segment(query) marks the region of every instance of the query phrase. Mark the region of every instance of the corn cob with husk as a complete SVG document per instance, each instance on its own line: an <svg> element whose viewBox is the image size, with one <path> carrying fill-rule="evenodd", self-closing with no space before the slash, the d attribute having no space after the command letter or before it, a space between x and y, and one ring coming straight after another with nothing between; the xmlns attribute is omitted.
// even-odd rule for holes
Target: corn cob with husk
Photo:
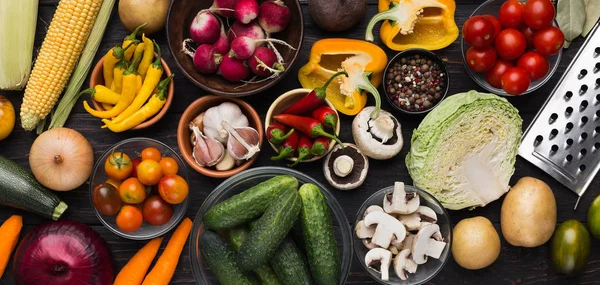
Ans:
<svg viewBox="0 0 600 285"><path fill-rule="evenodd" d="M45 119L55 105L69 78L80 56L103 1L99 0L60 0L35 63L26 88L20 114L22 126L25 130L33 130L41 120Z"/></svg>

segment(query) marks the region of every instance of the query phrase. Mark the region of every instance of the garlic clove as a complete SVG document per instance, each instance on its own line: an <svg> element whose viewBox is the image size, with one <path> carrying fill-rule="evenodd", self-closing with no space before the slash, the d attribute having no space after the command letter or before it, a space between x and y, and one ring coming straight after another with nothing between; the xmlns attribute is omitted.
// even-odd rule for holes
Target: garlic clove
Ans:
<svg viewBox="0 0 600 285"><path fill-rule="evenodd" d="M226 171L231 169L235 166L236 162L231 156L227 150L224 157L217 165L216 163L216 170L221 171Z"/></svg>
<svg viewBox="0 0 600 285"><path fill-rule="evenodd" d="M203 120L205 113L203 112L195 117L190 123L190 125L192 124L196 126L200 129L203 129L204 127Z"/></svg>
<svg viewBox="0 0 600 285"><path fill-rule="evenodd" d="M260 138L258 132L254 128L248 127L243 127L235 128L231 127L227 121L222 121L221 123L224 128L229 133L229 137L227 143L227 150L232 157L237 160L246 160L251 158L260 151L259 144Z"/></svg>
<svg viewBox="0 0 600 285"><path fill-rule="evenodd" d="M223 145L218 141L214 139L207 137L200 131L198 127L194 125L195 126L189 126L193 133L192 134L195 138L195 142L192 155L197 163L201 166L213 166L220 162L224 158L225 154L225 150Z"/></svg>
<svg viewBox="0 0 600 285"><path fill-rule="evenodd" d="M381 113L376 119L369 119L368 123L370 131L373 135L381 140L384 145L389 139L393 137L394 131L394 122L390 116L386 114Z"/></svg>

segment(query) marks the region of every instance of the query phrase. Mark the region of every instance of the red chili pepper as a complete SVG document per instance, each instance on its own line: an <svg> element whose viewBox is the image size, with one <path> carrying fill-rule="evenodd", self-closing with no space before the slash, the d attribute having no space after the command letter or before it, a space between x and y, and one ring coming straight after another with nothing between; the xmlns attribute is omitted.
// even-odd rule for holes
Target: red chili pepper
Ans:
<svg viewBox="0 0 600 285"><path fill-rule="evenodd" d="M312 111L312 117L316 119L322 123L323 125L332 129L335 129L337 124L338 118L336 112L328 106L321 106L316 109Z"/></svg>
<svg viewBox="0 0 600 285"><path fill-rule="evenodd" d="M325 154L329 148L329 146L330 138L324 137L320 137L316 138L312 146L310 151L312 155L317 156L321 156Z"/></svg>
<svg viewBox="0 0 600 285"><path fill-rule="evenodd" d="M325 84L325 85L319 88L316 88L309 93L291 106L284 110L281 114L290 114L299 115L307 113L315 109L320 106L325 104L326 90L332 80L336 77L343 74L348 76L345 71L335 73L332 77L331 76Z"/></svg>
<svg viewBox="0 0 600 285"><path fill-rule="evenodd" d="M270 158L272 160L281 160L289 157L293 155L297 148L299 140L299 136L298 132L293 132L282 144L279 148L278 155Z"/></svg>
<svg viewBox="0 0 600 285"><path fill-rule="evenodd" d="M296 129L306 135L313 138L321 136L324 136L334 140L341 145L343 145L337 136L328 133L323 129L323 125L317 120L309 117L305 117L288 114L280 114L273 117L276 120L283 124Z"/></svg>
<svg viewBox="0 0 600 285"><path fill-rule="evenodd" d="M270 142L276 145L280 144L291 135L294 131L294 129L292 129L288 131L288 128L282 124L277 122L272 122L269 126L267 130L267 137Z"/></svg>
<svg viewBox="0 0 600 285"><path fill-rule="evenodd" d="M310 149L311 149L313 144L313 140L307 136L303 135L301 135L298 144L297 150L298 154L298 157L296 161L292 164L288 165L290 167L294 167L305 159L310 157L311 156Z"/></svg>

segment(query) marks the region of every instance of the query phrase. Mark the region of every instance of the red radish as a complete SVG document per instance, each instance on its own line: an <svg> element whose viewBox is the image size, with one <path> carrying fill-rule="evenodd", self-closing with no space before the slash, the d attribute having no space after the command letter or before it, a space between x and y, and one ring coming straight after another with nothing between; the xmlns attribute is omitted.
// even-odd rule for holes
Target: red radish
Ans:
<svg viewBox="0 0 600 285"><path fill-rule="evenodd" d="M240 36L236 38L231 42L231 50L229 55L235 57L239 59L247 59L251 57L254 53L257 46L264 42L273 42L288 46L289 48L294 49L293 47L288 44L284 41L276 39L270 38L272 39L255 40L251 38L244 36Z"/></svg>
<svg viewBox="0 0 600 285"><path fill-rule="evenodd" d="M266 38L264 32L260 26L258 25L256 21L254 21L246 25L239 22L234 22L229 30L228 35L229 43L231 43L235 38L241 36L245 36L257 40L261 40Z"/></svg>
<svg viewBox="0 0 600 285"><path fill-rule="evenodd" d="M219 67L219 70L222 76L229 81L234 82L239 82L245 79L250 75L250 71L248 67L244 61L228 56L224 56L222 61Z"/></svg>
<svg viewBox="0 0 600 285"><path fill-rule="evenodd" d="M255 74L259 76L266 77L278 74L284 71L284 67L277 60L276 54L270 49L266 47L258 47L252 57L248 58L248 63L251 71Z"/></svg>
<svg viewBox="0 0 600 285"><path fill-rule="evenodd" d="M235 10L234 14L234 18L238 21L244 24L247 24L257 18L259 11L259 6L256 0L240 0L236 4L234 10Z"/></svg>
<svg viewBox="0 0 600 285"><path fill-rule="evenodd" d="M182 43L183 47L182 52L192 57L195 68L200 72L204 74L212 74L217 72L220 63L221 63L223 56L215 51L215 49L212 45L206 44L201 45L194 51L186 45L192 40L187 39Z"/></svg>
<svg viewBox="0 0 600 285"><path fill-rule="evenodd" d="M289 8L280 0L269 0L262 3L259 8L258 22L267 34L277 33L286 29L291 19L290 12Z"/></svg>
<svg viewBox="0 0 600 285"><path fill-rule="evenodd" d="M227 17L229 18L234 16L234 8L236 4L239 0L215 0L209 9L209 10L218 14L222 16Z"/></svg>
<svg viewBox="0 0 600 285"><path fill-rule="evenodd" d="M204 44L211 44L215 43L218 39L221 26L222 26L217 17L207 10L201 10L195 17L192 22L190 26L190 35L193 40L199 45Z"/></svg>
<svg viewBox="0 0 600 285"><path fill-rule="evenodd" d="M213 44L215 52L221 55L223 55L227 54L230 48L229 43L229 41L226 33L225 32L224 25L221 25L221 29L219 39Z"/></svg>

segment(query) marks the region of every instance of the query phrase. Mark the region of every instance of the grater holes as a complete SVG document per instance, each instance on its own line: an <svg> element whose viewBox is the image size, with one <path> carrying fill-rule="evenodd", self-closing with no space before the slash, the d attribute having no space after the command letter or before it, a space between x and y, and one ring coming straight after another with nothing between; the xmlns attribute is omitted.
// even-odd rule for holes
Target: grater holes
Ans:
<svg viewBox="0 0 600 285"><path fill-rule="evenodd" d="M585 164L581 164L579 167L579 169L581 172L585 171L586 167L586 165Z"/></svg>
<svg viewBox="0 0 600 285"><path fill-rule="evenodd" d="M549 139L553 139L558 134L558 130L556 129L552 129L550 133Z"/></svg>
<svg viewBox="0 0 600 285"><path fill-rule="evenodd" d="M572 145L573 143L573 139L570 138L566 140L567 147Z"/></svg>
<svg viewBox="0 0 600 285"><path fill-rule="evenodd" d="M569 99L573 96L573 93L571 91L567 91L565 94L565 98L568 100Z"/></svg>
<svg viewBox="0 0 600 285"><path fill-rule="evenodd" d="M565 127L565 133L567 133L571 131L574 125L573 123L569 122L568 122Z"/></svg>
<svg viewBox="0 0 600 285"><path fill-rule="evenodd" d="M587 139L588 135L586 132L582 132L584 133L581 133L580 140L580 142L585 141L583 140Z"/></svg>
<svg viewBox="0 0 600 285"><path fill-rule="evenodd" d="M600 110L597 110L595 114L596 115L596 119L600 118Z"/></svg>
<svg viewBox="0 0 600 285"><path fill-rule="evenodd" d="M581 121L580 126L584 126L588 121L588 117L586 116L582 116L581 120L579 121Z"/></svg>
<svg viewBox="0 0 600 285"><path fill-rule="evenodd" d="M574 157L570 154L568 154L565 158L565 159L567 162L571 162L573 158Z"/></svg>
<svg viewBox="0 0 600 285"><path fill-rule="evenodd" d="M580 158L584 157L587 153L587 150L584 148L580 150Z"/></svg>
<svg viewBox="0 0 600 285"><path fill-rule="evenodd" d="M558 151L559 148L558 145L555 144L551 146L551 152L554 153L557 151Z"/></svg>
<svg viewBox="0 0 600 285"><path fill-rule="evenodd" d="M594 151L596 151L600 149L600 142L596 142L594 145Z"/></svg>
<svg viewBox="0 0 600 285"><path fill-rule="evenodd" d="M556 113L552 113L554 114L551 114L549 121L549 124L551 124L555 122L557 120L558 116Z"/></svg>
<svg viewBox="0 0 600 285"><path fill-rule="evenodd" d="M597 94L595 98L596 98L596 103L600 103L600 94ZM600 77L599 80L600 82Z"/></svg>
<svg viewBox="0 0 600 285"><path fill-rule="evenodd" d="M595 135L594 136L598 135L599 133L600 135L600 126L596 126L595 129Z"/></svg>
<svg viewBox="0 0 600 285"><path fill-rule="evenodd" d="M578 74L578 79L580 79L584 78L587 74L588 73L586 69L581 69L579 75Z"/></svg>
<svg viewBox="0 0 600 285"><path fill-rule="evenodd" d="M597 78L595 82L596 84L595 88L596 88L600 87L600 78Z"/></svg>
<svg viewBox="0 0 600 285"><path fill-rule="evenodd" d="M579 95L582 95L587 92L588 88L588 86L584 84L580 87L579 93L581 94Z"/></svg>
<svg viewBox="0 0 600 285"><path fill-rule="evenodd" d="M542 135L538 135L538 137L537 135L534 142L534 146L538 146L543 140L543 136Z"/></svg>
<svg viewBox="0 0 600 285"><path fill-rule="evenodd" d="M600 47L596 47L594 51L595 51L594 53L594 57L598 57L596 56L600 55Z"/></svg>
<svg viewBox="0 0 600 285"><path fill-rule="evenodd" d="M565 110L565 114L566 116L570 116L572 114L573 110L573 108L571 107L567 107Z"/></svg>
<svg viewBox="0 0 600 285"><path fill-rule="evenodd" d="M598 62L597 64L596 62L593 72L595 73L599 71L600 71L600 62Z"/></svg>
<svg viewBox="0 0 600 285"><path fill-rule="evenodd" d="M586 109L588 105L588 101L587 100L583 100L580 104L579 109L580 112L585 110Z"/></svg>

